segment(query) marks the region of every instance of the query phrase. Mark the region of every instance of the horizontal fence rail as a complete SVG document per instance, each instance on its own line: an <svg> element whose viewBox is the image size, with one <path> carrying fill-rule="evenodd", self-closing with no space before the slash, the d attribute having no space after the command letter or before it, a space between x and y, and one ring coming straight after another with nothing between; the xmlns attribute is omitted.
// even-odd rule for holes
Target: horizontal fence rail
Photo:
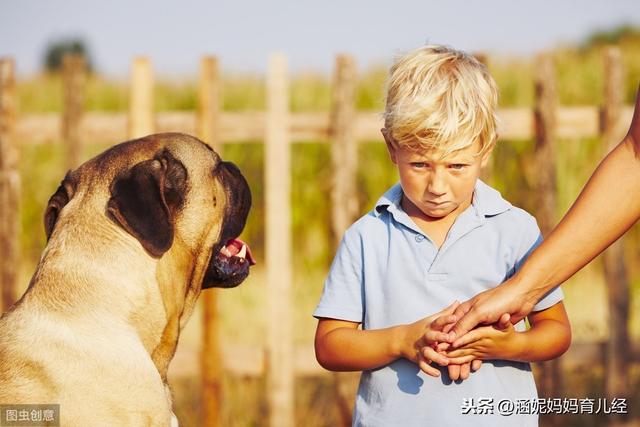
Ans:
<svg viewBox="0 0 640 427"><path fill-rule="evenodd" d="M560 107L557 112L557 137L570 139L595 137L601 134L600 108L593 106ZM85 141L102 142L119 142L127 139L127 112L89 112L85 113L79 130L81 139ZM231 143L252 140L260 143L264 137L266 126L266 112L222 112L220 118L220 142ZM17 116L15 136L22 143L48 143L59 142L62 138L62 120L59 113L36 113ZM330 136L330 112L299 112L290 114L290 133L292 141L307 141L320 142L327 141ZM501 139L528 139L534 137L534 119L533 108L503 108L497 111L502 124L500 135ZM196 111L168 111L156 113L156 132L177 131L196 134ZM383 126L383 120L379 112L356 112L355 138L360 141L381 140L379 129ZM621 110L621 121L630 124L634 108L627 106Z"/></svg>

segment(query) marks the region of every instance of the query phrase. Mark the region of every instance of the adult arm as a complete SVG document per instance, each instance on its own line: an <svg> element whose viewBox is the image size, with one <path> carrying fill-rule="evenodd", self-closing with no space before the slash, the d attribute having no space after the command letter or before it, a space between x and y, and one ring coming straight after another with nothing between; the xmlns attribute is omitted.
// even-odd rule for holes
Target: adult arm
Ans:
<svg viewBox="0 0 640 427"><path fill-rule="evenodd" d="M550 290L568 279L628 230L640 217L640 90L638 91L632 122L628 133L621 143L604 158L591 177L573 205L561 221L540 246L536 249L518 272L510 279L497 287L477 295L459 306L455 313L459 320L452 331L459 338L477 325L495 323L503 313L511 313L513 323L523 318L531 311L537 301Z"/></svg>

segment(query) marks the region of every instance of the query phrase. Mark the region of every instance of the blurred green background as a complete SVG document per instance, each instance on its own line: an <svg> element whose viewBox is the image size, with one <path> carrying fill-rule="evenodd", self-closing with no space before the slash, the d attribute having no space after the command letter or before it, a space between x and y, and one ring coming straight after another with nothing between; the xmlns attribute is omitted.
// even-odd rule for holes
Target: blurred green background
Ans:
<svg viewBox="0 0 640 427"><path fill-rule="evenodd" d="M320 295L323 280L334 253L330 237L330 206L326 203L331 181L330 148L324 140L292 145L291 186L295 320L295 345L311 346L315 325L311 314ZM264 239L263 145L259 140L224 146L223 157L238 164L249 182L255 202L242 238L250 243L258 263L247 283L236 289L220 294L223 343L245 346L260 353L265 333ZM560 105L601 105L603 90L603 48L613 43L621 48L625 69L625 103L633 103L640 79L640 29L623 27L612 31L594 34L577 46L565 46L554 51ZM46 202L64 175L64 152L61 144L33 144L21 140L22 205L21 268L24 288L33 272L44 244L42 218ZM600 261L596 261L564 286L567 305L574 329L574 342L599 342L607 338L606 292L603 282ZM492 183L511 202L535 214L532 140L501 140L496 148ZM558 219L566 211L603 155L600 138L558 141L557 164L558 190ZM229 373L225 375L224 425L265 425L266 405L263 378L238 377ZM533 103L533 73L535 57L512 58L488 56L488 65L500 88L500 105L506 107L531 107ZM358 180L360 213L364 214L384 191L398 180L381 141L369 141L360 145ZM297 378L296 387L296 423L312 426L336 425L337 417L330 376ZM54 72L18 81L19 114L62 111L62 78ZM262 75L223 75L223 109L229 111L265 110L265 84ZM331 104L331 75L299 74L292 77L290 99L291 111L327 111ZM90 74L86 89L86 109L94 111L126 111L128 104L128 82L107 80L96 74ZM155 88L155 111L196 110L197 82L194 74L193 79L158 81ZM637 225L625 238L632 293L630 327L633 341L640 338L640 232ZM178 366L171 381L182 426L197 425L199 377L181 374ZM381 112L383 108L385 67L360 70L356 99L358 109ZM603 366L596 364L585 370L579 366L566 371L565 393L583 398L603 396ZM181 339L179 351L198 352L200 326L198 309ZM640 398L640 366L636 363L630 373L634 392L632 410L638 415ZM566 425L584 426L601 425L605 418L590 416L567 419ZM86 141L85 154L87 158L108 147Z"/></svg>

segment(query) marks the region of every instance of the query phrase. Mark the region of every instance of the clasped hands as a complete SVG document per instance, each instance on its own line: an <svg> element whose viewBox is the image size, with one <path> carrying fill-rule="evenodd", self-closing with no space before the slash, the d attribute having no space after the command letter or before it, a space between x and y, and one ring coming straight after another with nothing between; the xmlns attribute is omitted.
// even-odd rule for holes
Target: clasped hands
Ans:
<svg viewBox="0 0 640 427"><path fill-rule="evenodd" d="M440 375L440 371L434 365L447 366L449 376L451 380L467 379L472 371L480 369L483 360L504 358L517 333L511 322L510 314L503 314L496 323L489 325L480 325L460 337L456 337L451 331L459 319L453 314L460 303L456 301L448 307L441 311L407 326L406 344L413 342L412 349L408 349L405 357L417 363L421 370L427 374L436 377Z"/></svg>

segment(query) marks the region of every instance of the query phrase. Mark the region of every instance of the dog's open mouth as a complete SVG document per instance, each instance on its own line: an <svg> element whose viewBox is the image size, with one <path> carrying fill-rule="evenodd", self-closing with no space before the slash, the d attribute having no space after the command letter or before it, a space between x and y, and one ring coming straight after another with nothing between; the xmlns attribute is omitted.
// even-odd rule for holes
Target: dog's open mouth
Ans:
<svg viewBox="0 0 640 427"><path fill-rule="evenodd" d="M222 287L227 288L237 286L248 276L250 266L256 263L247 244L238 238L229 239L215 254L211 261L207 279L203 285L203 288L214 287Z"/></svg>
<svg viewBox="0 0 640 427"><path fill-rule="evenodd" d="M234 262L241 264L247 262L251 265L255 265L255 261L252 256L251 251L249 247L246 243L241 240L236 238L228 241L220 250L218 256L222 255L223 259L227 259L229 263Z"/></svg>

